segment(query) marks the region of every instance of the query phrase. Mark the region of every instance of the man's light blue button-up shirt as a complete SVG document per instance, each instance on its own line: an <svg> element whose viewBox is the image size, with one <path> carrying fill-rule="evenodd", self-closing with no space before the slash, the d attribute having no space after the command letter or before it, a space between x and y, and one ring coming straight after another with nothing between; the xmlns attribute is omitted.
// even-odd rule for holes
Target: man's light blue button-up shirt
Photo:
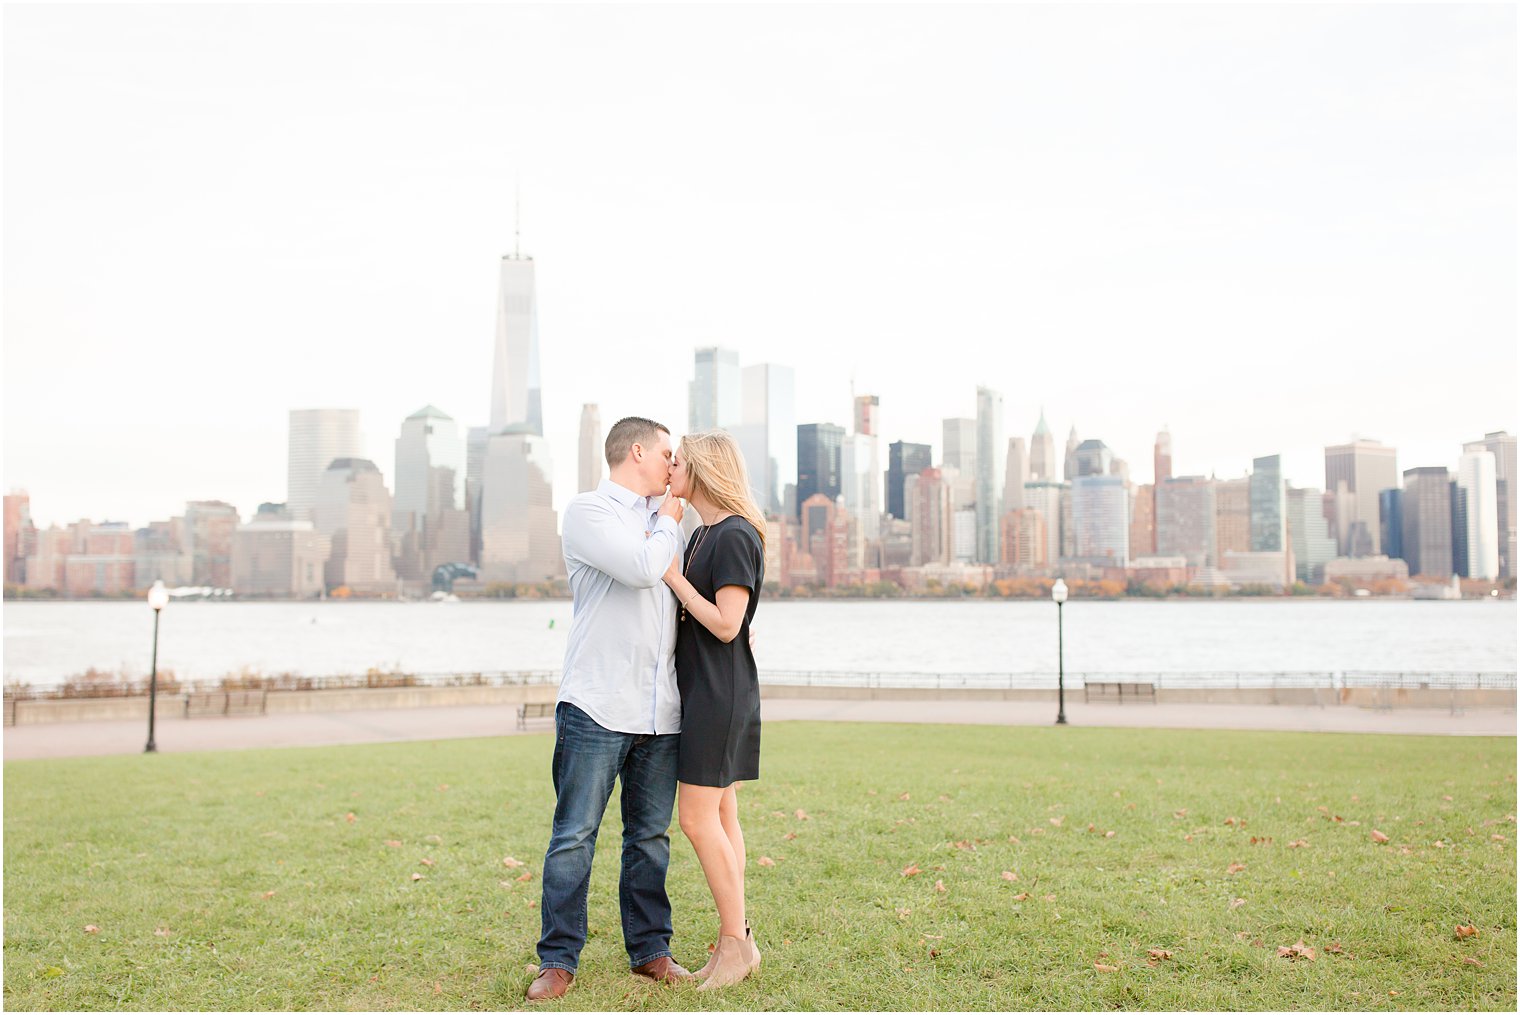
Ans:
<svg viewBox="0 0 1520 1015"><path fill-rule="evenodd" d="M573 613L558 700L574 704L607 730L635 734L664 734L680 732L680 705L674 666L677 602L663 580L664 572L685 543L678 524L670 517L657 515L660 498L647 498L606 479L594 491L577 495L565 509L562 544L573 601Z"/></svg>

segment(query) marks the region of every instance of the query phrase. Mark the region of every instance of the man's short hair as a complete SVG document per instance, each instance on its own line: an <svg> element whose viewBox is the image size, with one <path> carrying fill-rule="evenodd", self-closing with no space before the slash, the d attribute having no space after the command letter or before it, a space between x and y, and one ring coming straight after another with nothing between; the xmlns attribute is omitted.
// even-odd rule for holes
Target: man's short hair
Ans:
<svg viewBox="0 0 1520 1015"><path fill-rule="evenodd" d="M667 427L655 421L641 417L625 417L613 425L606 439L605 446L605 455L610 468L615 468L627 458L633 444L639 444L648 447L658 440L658 432L670 433Z"/></svg>

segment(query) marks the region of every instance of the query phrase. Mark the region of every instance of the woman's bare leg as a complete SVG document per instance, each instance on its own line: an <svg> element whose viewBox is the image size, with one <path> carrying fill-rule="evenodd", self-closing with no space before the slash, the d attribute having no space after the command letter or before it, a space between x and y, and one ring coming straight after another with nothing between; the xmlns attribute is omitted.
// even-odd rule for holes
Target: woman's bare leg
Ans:
<svg viewBox="0 0 1520 1015"><path fill-rule="evenodd" d="M678 789L680 827L694 847L717 906L720 922L720 935L745 940L745 908L743 888L742 850L737 854L720 814L721 803L725 793L732 793L732 787L725 789L680 783Z"/></svg>

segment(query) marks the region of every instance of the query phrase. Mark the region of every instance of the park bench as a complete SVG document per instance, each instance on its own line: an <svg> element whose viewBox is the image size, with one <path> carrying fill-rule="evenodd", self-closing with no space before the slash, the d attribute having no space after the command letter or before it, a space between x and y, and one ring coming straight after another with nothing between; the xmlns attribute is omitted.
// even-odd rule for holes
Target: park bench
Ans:
<svg viewBox="0 0 1520 1015"><path fill-rule="evenodd" d="M192 692L185 695L185 718L194 718L211 716L256 715L266 714L266 692L261 690L225 692Z"/></svg>
<svg viewBox="0 0 1520 1015"><path fill-rule="evenodd" d="M1146 702L1156 704L1155 684L1151 683L1133 682L1092 682L1084 684L1085 701L1089 703L1105 703Z"/></svg>
<svg viewBox="0 0 1520 1015"><path fill-rule="evenodd" d="M555 702L520 703L517 710L517 729L521 731L527 729L527 722L529 718L542 718L546 717L553 718L556 706Z"/></svg>

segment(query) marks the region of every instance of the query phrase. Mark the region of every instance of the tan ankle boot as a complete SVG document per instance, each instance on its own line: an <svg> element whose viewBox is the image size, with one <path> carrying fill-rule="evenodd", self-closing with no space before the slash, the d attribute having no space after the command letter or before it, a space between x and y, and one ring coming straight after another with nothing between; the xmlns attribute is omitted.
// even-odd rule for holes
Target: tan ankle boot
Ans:
<svg viewBox="0 0 1520 1015"><path fill-rule="evenodd" d="M743 981L751 972L744 940L737 937L725 935L720 937L717 949L714 953L714 965L698 989L705 990L727 986Z"/></svg>
<svg viewBox="0 0 1520 1015"><path fill-rule="evenodd" d="M744 944L745 944L748 968L752 971L758 968L761 962L761 955L756 943L751 928L746 920L746 926Z"/></svg>
<svg viewBox="0 0 1520 1015"><path fill-rule="evenodd" d="M717 960L718 951L716 945L710 953L706 963L699 969L695 971L693 975L699 980L705 980L712 970Z"/></svg>

